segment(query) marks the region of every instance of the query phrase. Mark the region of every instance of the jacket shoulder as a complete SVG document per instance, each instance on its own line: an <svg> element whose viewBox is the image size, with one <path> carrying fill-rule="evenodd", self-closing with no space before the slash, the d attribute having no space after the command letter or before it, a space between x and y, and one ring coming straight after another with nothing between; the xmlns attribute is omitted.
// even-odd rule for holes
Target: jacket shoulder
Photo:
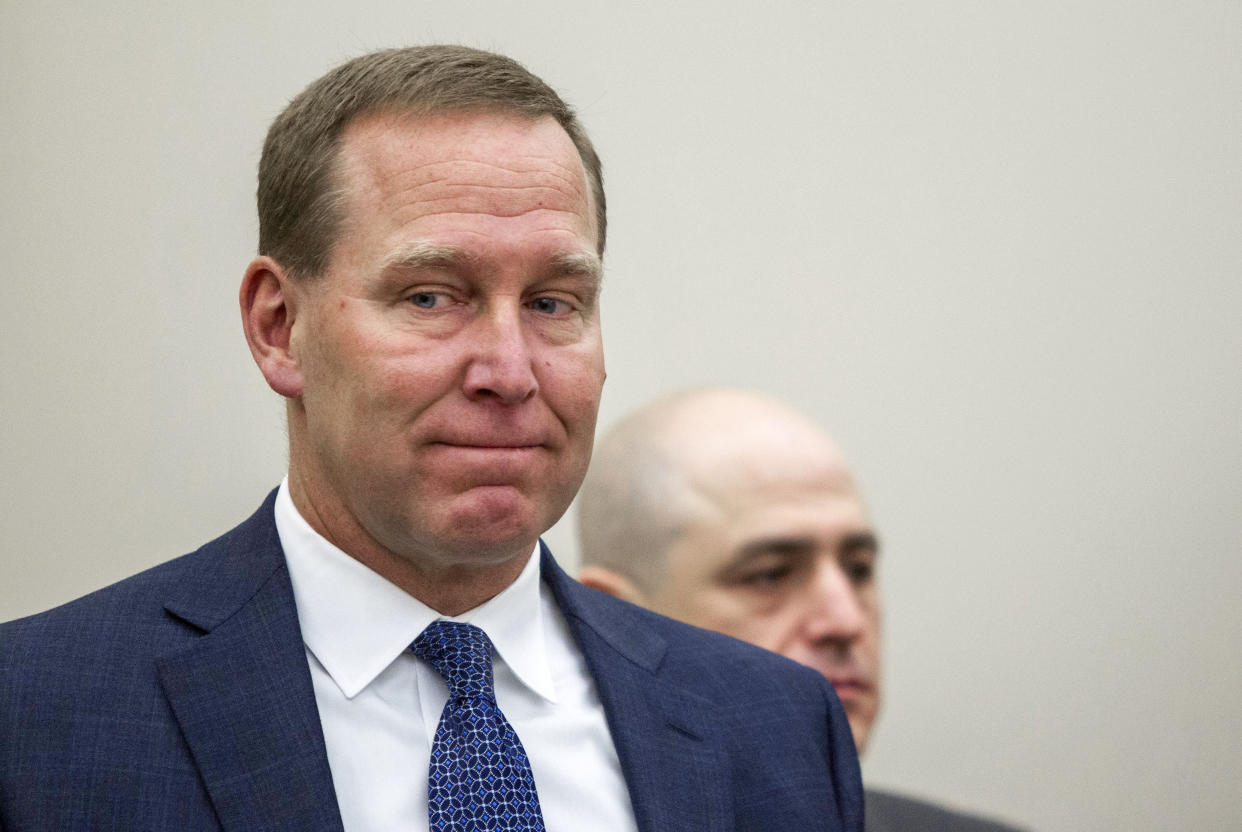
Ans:
<svg viewBox="0 0 1242 832"><path fill-rule="evenodd" d="M140 828L217 829L216 816L160 675L159 662L194 647L210 627L234 614L284 566L269 500L256 514L235 529L192 552L50 610L0 625L0 827L33 829Z"/></svg>
<svg viewBox="0 0 1242 832"><path fill-rule="evenodd" d="M917 829L929 832L1021 832L1018 828L993 820L958 811L924 800L880 790L866 789L865 794L865 813L868 831L877 832L900 832L911 829Z"/></svg>
<svg viewBox="0 0 1242 832"><path fill-rule="evenodd" d="M856 754L848 723L830 684L818 672L756 646L665 617L578 584L553 568L544 572L588 660L606 708L612 700L614 734L648 736L653 729L651 708L680 720L686 735L706 738L724 762L736 822L739 829L796 828L862 829L862 791ZM625 690L630 710L620 710L612 694Z"/></svg>
<svg viewBox="0 0 1242 832"><path fill-rule="evenodd" d="M37 668L64 662L83 669L105 661L118 662L131 653L148 657L154 649L198 635L202 630L168 612L184 604L205 608L232 600L239 592L253 591L264 573L283 563L277 541L274 554L269 547L276 530L271 515L271 494L258 511L240 525L195 550L46 611L0 624L0 678L28 677Z"/></svg>

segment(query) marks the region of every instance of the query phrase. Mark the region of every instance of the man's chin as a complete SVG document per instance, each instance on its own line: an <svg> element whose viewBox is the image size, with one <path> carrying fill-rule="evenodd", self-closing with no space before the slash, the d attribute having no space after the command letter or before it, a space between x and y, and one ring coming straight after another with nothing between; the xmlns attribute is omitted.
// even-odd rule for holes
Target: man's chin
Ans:
<svg viewBox="0 0 1242 832"><path fill-rule="evenodd" d="M504 560L530 551L543 530L530 500L516 488L509 486L483 486L474 488L457 498L444 520L440 536L445 546L467 555L473 552L475 556L495 555Z"/></svg>
<svg viewBox="0 0 1242 832"><path fill-rule="evenodd" d="M861 756L865 751L870 731L869 726L865 726L861 724L850 723L851 730L857 753Z"/></svg>

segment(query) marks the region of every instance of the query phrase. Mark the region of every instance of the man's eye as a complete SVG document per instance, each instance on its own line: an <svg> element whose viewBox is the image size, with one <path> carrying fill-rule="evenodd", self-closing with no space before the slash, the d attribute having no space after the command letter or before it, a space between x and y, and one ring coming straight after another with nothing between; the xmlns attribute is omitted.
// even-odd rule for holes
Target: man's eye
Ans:
<svg viewBox="0 0 1242 832"><path fill-rule="evenodd" d="M566 313L570 308L568 303L560 299L549 297L542 297L533 299L528 306L536 311L549 315L557 315Z"/></svg>
<svg viewBox="0 0 1242 832"><path fill-rule="evenodd" d="M420 308L429 309L434 308L439 301L440 297L437 293L431 292L420 292L412 294L409 299L412 304Z"/></svg>
<svg viewBox="0 0 1242 832"><path fill-rule="evenodd" d="M848 564L845 567L846 574L853 583L860 584L866 583L872 579L874 572L874 568L872 564L868 562L860 561Z"/></svg>
<svg viewBox="0 0 1242 832"><path fill-rule="evenodd" d="M741 576L740 582L745 585L755 587L768 587L776 585L788 578L793 570L787 566L778 566L749 572Z"/></svg>

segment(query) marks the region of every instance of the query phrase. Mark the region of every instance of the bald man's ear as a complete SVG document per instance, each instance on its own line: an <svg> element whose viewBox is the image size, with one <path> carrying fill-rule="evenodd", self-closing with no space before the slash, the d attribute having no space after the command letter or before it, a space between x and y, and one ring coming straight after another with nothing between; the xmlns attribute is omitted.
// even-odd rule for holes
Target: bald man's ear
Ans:
<svg viewBox="0 0 1242 832"><path fill-rule="evenodd" d="M582 568L578 576L578 580L585 585L620 599L642 606L647 606L646 599L644 595L630 579L618 573L600 566L590 565Z"/></svg>
<svg viewBox="0 0 1242 832"><path fill-rule="evenodd" d="M291 335L296 313L296 306L292 278L278 262L268 256L260 256L250 263L244 275L239 294L239 301L244 331L253 357L270 387L285 398L295 398L301 396L303 381L300 366L291 349Z"/></svg>

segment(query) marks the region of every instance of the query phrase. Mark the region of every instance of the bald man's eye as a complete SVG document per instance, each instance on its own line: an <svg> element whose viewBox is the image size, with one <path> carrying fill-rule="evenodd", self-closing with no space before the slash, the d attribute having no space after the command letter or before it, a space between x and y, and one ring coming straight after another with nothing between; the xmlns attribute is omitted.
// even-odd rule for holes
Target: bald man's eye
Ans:
<svg viewBox="0 0 1242 832"><path fill-rule="evenodd" d="M875 570L873 562L869 560L854 560L844 564L843 568L847 576L851 582L857 585L861 585L869 583L874 577Z"/></svg>
<svg viewBox="0 0 1242 832"><path fill-rule="evenodd" d="M780 564L757 569L748 570L738 576L738 583L744 586L759 589L776 587L787 581L793 576L794 570L790 564Z"/></svg>

